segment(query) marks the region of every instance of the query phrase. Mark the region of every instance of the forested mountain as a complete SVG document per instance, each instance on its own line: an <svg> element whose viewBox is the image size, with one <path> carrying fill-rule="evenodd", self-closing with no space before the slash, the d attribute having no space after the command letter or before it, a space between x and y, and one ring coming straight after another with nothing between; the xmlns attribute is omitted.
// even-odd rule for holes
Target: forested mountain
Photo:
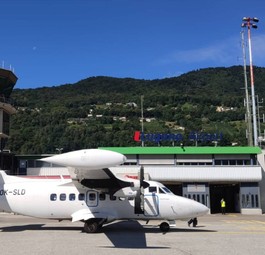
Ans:
<svg viewBox="0 0 265 255"><path fill-rule="evenodd" d="M80 81L74 84L69 84L53 87L46 87L34 89L15 89L11 95L19 112L11 117L11 136L6 147L17 154L55 153L57 148L63 148L64 152L77 149L88 148L118 146L137 146L141 145L133 140L134 130L141 130L141 95L143 98L144 132L149 133L182 133L185 137L190 131L207 132L222 132L223 138L217 145L230 145L235 142L239 145L247 145L246 133L244 98L245 98L243 66L234 66L229 68L210 68L193 71L182 75L178 77L152 80L143 80L127 78L97 77L91 77ZM255 90L260 102L264 96L265 74L265 68L255 67ZM261 117L264 111L263 107L258 107ZM173 146L170 142L163 142L159 145L168 145ZM196 145L190 141L185 141L185 145ZM150 146L156 146L159 144L146 143ZM206 145L205 141L197 145ZM263 122L260 130L264 130ZM207 145L213 145L209 141ZM178 142L174 146L180 146Z"/></svg>

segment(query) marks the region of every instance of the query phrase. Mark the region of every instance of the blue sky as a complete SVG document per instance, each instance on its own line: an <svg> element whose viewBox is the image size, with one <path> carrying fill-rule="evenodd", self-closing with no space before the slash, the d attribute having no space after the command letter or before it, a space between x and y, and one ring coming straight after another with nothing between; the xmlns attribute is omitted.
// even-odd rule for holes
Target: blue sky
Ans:
<svg viewBox="0 0 265 255"><path fill-rule="evenodd" d="M56 86L69 83L74 83L89 77L96 76L128 77L143 79L151 79L171 77L202 68L242 65L241 30L242 16L259 17L258 30L252 30L253 65L265 67L265 0L257 0L253 2L243 0L239 1L229 0L188 0L184 1L172 0L0 0L1 11L0 20L1 27L0 40L0 59L1 67L14 70L19 79L15 88L33 88L47 86Z"/></svg>

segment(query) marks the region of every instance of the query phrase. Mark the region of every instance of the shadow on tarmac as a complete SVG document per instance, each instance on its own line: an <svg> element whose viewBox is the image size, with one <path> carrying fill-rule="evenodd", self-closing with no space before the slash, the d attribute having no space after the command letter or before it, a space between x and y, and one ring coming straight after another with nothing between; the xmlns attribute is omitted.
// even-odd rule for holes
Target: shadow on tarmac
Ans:
<svg viewBox="0 0 265 255"><path fill-rule="evenodd" d="M191 232L216 232L211 230L203 230L199 228L179 229L175 228L171 228L169 232L162 233L157 225L142 225L137 221L119 221L121 222L116 222L108 225L103 228L102 231L109 239L112 242L113 246L108 248L126 248L135 249L133 248L151 249L169 249L172 247L158 246L147 246L146 239L146 234L149 233L157 234L161 235L161 239L166 238L166 234L174 233ZM105 249L109 246L104 246Z"/></svg>
<svg viewBox="0 0 265 255"><path fill-rule="evenodd" d="M48 230L69 231L69 230L72 231L82 230L82 228L78 227L70 227L72 226L64 227L59 226L57 227L48 227L44 225L46 224L31 224L27 225L23 225L4 227L0 227L0 232L21 232L30 230L30 231L34 230L38 231L43 230Z"/></svg>
<svg viewBox="0 0 265 255"><path fill-rule="evenodd" d="M177 229L179 228L171 228L169 232L162 233L157 225L142 225L137 221L122 221L116 222L107 225L102 228L101 232L95 234L105 234L106 236L111 242L114 246L102 246L102 248L113 248L148 249L169 249L172 247L158 246L147 246L146 237L146 233L160 234L162 238L166 238L166 235L172 233L195 232L217 232L212 230L206 230L200 229L204 226L199 226L195 228ZM30 224L26 225L20 225L16 226L0 227L0 232L12 232L35 231L39 231L43 230L48 231L78 231L83 232L82 227L68 226L65 227L61 226L48 226L44 224Z"/></svg>

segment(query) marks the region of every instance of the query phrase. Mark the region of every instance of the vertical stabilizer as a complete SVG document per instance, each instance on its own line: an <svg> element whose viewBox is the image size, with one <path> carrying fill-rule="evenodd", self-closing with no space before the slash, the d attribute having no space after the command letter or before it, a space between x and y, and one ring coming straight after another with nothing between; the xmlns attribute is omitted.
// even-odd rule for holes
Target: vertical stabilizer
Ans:
<svg viewBox="0 0 265 255"><path fill-rule="evenodd" d="M8 200L6 195L7 191L7 189L5 187L6 182L7 184L7 179L8 177L6 173L2 170L0 170L0 212L12 212L11 208L10 208Z"/></svg>
<svg viewBox="0 0 265 255"><path fill-rule="evenodd" d="M0 185L6 183L6 179L7 175L3 170L0 170Z"/></svg>

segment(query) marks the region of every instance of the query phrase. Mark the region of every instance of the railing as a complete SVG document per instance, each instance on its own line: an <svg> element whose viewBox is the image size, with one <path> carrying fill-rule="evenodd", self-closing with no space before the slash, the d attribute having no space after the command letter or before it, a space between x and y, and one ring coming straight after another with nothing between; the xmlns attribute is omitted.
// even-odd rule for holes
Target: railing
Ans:
<svg viewBox="0 0 265 255"><path fill-rule="evenodd" d="M14 105L14 100L10 98L6 98L5 96L1 95L0 96L0 101L1 103L5 103L9 104Z"/></svg>

